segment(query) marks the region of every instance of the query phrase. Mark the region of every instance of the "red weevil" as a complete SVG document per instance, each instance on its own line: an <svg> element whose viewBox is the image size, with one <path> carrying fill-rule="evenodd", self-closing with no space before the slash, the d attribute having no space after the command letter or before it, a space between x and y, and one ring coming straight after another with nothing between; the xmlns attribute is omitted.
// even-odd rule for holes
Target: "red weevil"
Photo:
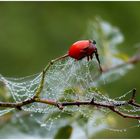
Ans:
<svg viewBox="0 0 140 140"><path fill-rule="evenodd" d="M82 58L87 57L88 62L90 58L92 60L94 53L95 55L95 56L99 64L99 66L102 73L102 67L101 69L100 62L98 52L96 46L96 42L94 39L93 41L89 40L80 40L82 41L78 41L71 45L69 50L68 52L68 56L69 56L77 60L81 60Z"/></svg>

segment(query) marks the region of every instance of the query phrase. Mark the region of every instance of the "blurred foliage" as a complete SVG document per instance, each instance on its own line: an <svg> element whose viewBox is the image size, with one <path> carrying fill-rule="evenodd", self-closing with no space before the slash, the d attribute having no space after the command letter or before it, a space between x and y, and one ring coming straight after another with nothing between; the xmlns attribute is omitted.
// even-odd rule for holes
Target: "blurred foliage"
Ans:
<svg viewBox="0 0 140 140"><path fill-rule="evenodd" d="M54 138L57 139L63 139L61 138L66 139L70 138L70 137L72 133L72 127L69 125L66 126L59 129L61 130L59 130Z"/></svg>
<svg viewBox="0 0 140 140"><path fill-rule="evenodd" d="M81 39L89 39L89 34L86 33L87 29L91 27L89 25L91 21L94 21L97 16L98 16L107 21L111 24L115 26L119 27L120 31L124 34L125 39L123 43L119 45L120 51L132 55L136 50L135 45L139 44L139 39L140 33L139 29L140 21L140 14L139 12L140 2L0 2L0 70L0 74L7 76L17 77L29 75L39 72L42 70L49 60L61 55L67 52L69 46L74 42ZM37 128L39 127L28 114L23 115L23 120L26 124L20 120L18 115L7 114L4 118L0 118L0 125L2 121L4 123L0 129L0 138L13 138L18 137L25 138L29 138L34 135L38 138L46 137L46 131L43 127ZM140 81L138 76L140 65L139 65L127 74L122 78L101 87L113 97L121 95L130 90L131 88L136 87L139 93L140 89L139 85ZM139 128L131 129L124 133L109 131L104 131L90 137L93 138L139 138ZM68 126L60 128L55 137L58 138L66 138L70 137L70 134L75 131L76 127L75 124L73 128L68 124ZM114 56L126 60L129 58L123 54L118 54ZM3 83L0 83L1 88L0 89L0 97L4 91L6 94L6 89L4 88ZM104 40L107 38L98 38L98 42L103 44L105 47ZM1 100L8 100L10 96L6 95L2 96ZM106 120L112 124L115 123L113 119ZM71 93L71 89L67 89L64 93ZM112 38L115 34L109 34L108 39ZM121 124L119 119L119 125L125 126L122 120ZM66 130L66 132L61 134L62 130ZM27 124L31 124L29 129ZM127 123L131 124L131 120Z"/></svg>

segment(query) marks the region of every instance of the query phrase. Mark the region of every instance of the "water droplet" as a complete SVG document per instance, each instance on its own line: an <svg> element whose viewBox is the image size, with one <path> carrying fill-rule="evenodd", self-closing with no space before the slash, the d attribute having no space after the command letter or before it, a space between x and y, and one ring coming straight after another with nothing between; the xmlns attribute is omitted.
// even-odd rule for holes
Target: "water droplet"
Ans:
<svg viewBox="0 0 140 140"><path fill-rule="evenodd" d="M122 130L125 132L128 130L124 129Z"/></svg>
<svg viewBox="0 0 140 140"><path fill-rule="evenodd" d="M45 122L44 124L41 124L41 127L46 127L46 126Z"/></svg>

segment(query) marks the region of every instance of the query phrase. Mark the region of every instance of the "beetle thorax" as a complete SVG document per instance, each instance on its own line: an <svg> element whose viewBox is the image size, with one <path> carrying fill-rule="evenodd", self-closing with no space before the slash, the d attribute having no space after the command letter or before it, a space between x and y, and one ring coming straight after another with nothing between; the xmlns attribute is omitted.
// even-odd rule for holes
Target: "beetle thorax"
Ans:
<svg viewBox="0 0 140 140"><path fill-rule="evenodd" d="M96 45L92 43L89 44L89 49L88 50L89 54L90 54L94 53L96 49Z"/></svg>

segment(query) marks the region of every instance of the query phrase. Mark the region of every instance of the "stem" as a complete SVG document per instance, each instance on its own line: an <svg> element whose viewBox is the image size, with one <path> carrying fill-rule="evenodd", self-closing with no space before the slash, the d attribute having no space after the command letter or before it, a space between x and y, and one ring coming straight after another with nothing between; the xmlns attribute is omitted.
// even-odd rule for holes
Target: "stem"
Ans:
<svg viewBox="0 0 140 140"><path fill-rule="evenodd" d="M140 60L140 54L139 53L133 56L125 62L109 68L102 68L103 73L109 72L109 71L118 69L125 66L129 64L135 64L139 62Z"/></svg>
<svg viewBox="0 0 140 140"><path fill-rule="evenodd" d="M44 85L44 81L46 73L52 65L56 62L65 58L69 56L70 55L66 54L64 55L59 57L55 59L50 61L47 66L43 69L42 73L42 77L39 85L36 91L35 96L38 98L42 90Z"/></svg>

